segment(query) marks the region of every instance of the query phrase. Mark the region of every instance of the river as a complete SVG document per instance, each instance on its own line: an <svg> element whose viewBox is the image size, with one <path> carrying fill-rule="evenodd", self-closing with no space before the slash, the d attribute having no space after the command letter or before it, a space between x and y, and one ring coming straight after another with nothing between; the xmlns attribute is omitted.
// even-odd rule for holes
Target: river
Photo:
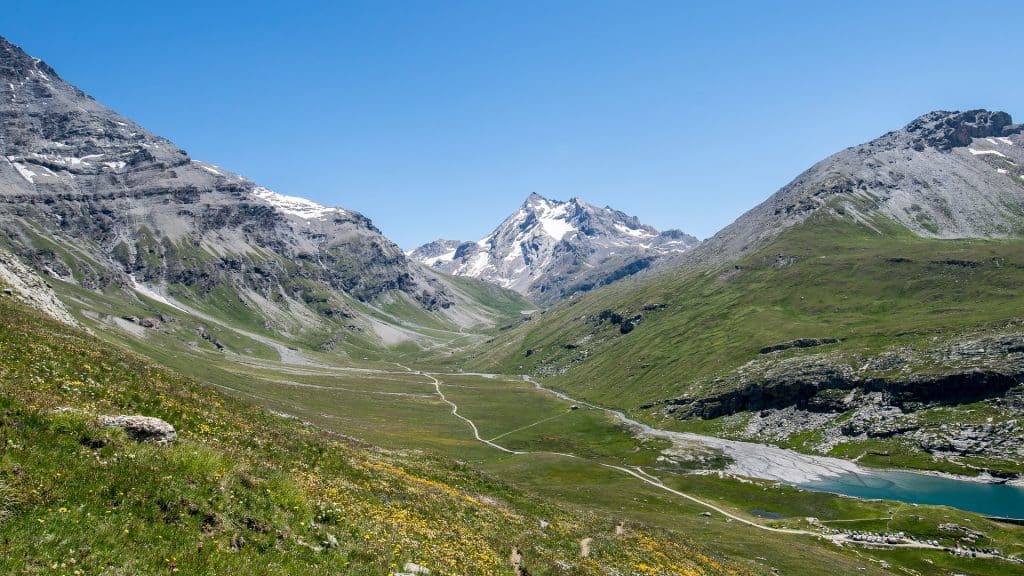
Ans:
<svg viewBox="0 0 1024 576"><path fill-rule="evenodd" d="M943 505L997 517L1024 519L1024 487L1005 484L995 484L906 471L868 469L848 460L805 454L791 450L760 444L659 429L632 419L621 412L574 399L566 394L546 388L537 381L524 377L538 388L567 401L610 413L640 434L670 440L675 447L666 452L684 454L703 447L719 451L731 460L725 471L740 476L778 481L811 490L869 499L886 499L918 504Z"/></svg>

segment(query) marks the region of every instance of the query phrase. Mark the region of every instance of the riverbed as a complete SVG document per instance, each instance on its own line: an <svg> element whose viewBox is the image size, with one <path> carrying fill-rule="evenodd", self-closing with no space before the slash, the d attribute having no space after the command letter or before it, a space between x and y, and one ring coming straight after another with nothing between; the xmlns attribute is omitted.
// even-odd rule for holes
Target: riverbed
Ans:
<svg viewBox="0 0 1024 576"><path fill-rule="evenodd" d="M631 419L621 412L577 400L563 393L548 389L532 379L526 378L538 388L568 401L612 414L638 434L670 441L674 446L666 454L684 456L695 451L710 449L723 453L730 461L725 472L738 476L783 482L806 489L868 499L886 499L918 504L944 505L996 517L1024 519L1024 487L899 470L882 470L865 468L852 461L830 457L811 455L772 446L689 433L662 430Z"/></svg>

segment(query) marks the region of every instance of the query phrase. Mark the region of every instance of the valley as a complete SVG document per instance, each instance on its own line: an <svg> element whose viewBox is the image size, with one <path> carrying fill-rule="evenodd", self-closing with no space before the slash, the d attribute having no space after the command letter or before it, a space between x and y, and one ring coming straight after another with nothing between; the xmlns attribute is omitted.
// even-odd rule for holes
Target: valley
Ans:
<svg viewBox="0 0 1024 576"><path fill-rule="evenodd" d="M340 365L327 353L302 350L275 359L211 352L200 353L182 344L165 343L160 353L150 351L162 363L212 383L227 394L266 407L272 414L393 450L435 455L455 460L533 493L567 504L600 511L619 521L648 523L683 533L701 532L703 541L756 572L773 568L796 574L815 573L805 558L824 554L850 571L872 565L969 567L982 573L1003 574L1019 569L1017 563L997 557L966 559L945 550L957 548L957 536L938 527L953 522L987 534L984 543L1009 558L1024 551L1015 527L997 524L975 513L878 501L854 500L793 487L826 474L865 470L852 464L779 451L783 458L763 460L766 450L730 451L718 439L655 429L603 408L547 390L531 377L451 371L443 366L454 361L445 354L417 366L401 355ZM842 530L908 535L901 545L866 548ZM172 314L174 302L147 302L148 314ZM912 562L901 552L907 549L917 550ZM752 553L765 560L748 563ZM457 347L461 338L452 334L451 341Z"/></svg>
<svg viewBox="0 0 1024 576"><path fill-rule="evenodd" d="M821 574L823 565L838 574L1024 574L1024 226L1024 128L1003 111L931 112L895 131L825 158L705 242L678 230L659 231L622 211L533 195L480 242L441 240L404 252L363 214L276 192L189 153L98 103L40 61L0 37L0 145L0 533L0 569L12 573L193 573L410 574ZM137 415L160 418L176 435L159 443L106 423Z"/></svg>

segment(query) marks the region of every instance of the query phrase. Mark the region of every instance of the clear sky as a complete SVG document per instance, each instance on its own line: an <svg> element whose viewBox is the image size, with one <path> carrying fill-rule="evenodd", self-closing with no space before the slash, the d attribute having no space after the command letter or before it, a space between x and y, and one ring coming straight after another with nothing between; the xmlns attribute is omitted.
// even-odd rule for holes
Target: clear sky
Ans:
<svg viewBox="0 0 1024 576"><path fill-rule="evenodd" d="M1002 108L1024 121L1023 4L925 1L705 2L498 1L236 2L175 2L7 0L0 14L0 34L42 59L96 99L186 149L194 158L213 162L279 191L361 211L405 249L435 238L476 239L484 236L532 192L559 199L578 196L593 204L613 206L661 229L677 227L703 238L709 236L827 154L878 136L934 109Z"/></svg>

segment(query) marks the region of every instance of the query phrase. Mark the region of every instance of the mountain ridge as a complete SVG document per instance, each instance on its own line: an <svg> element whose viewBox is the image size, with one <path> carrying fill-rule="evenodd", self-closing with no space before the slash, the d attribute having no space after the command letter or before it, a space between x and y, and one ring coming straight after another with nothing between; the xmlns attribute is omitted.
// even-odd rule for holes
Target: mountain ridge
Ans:
<svg viewBox="0 0 1024 576"><path fill-rule="evenodd" d="M0 37L0 214L4 214L3 245L42 274L94 292L113 286L130 294L204 302L226 298L240 304L251 321L284 333L331 331L334 339L376 334L381 342L393 341L394 331L370 318L382 304L415 307L454 327L493 324L493 312L458 285L412 261L366 217L354 211L281 194L211 163L197 160L176 145L103 106L63 79L48 65Z"/></svg>
<svg viewBox="0 0 1024 576"><path fill-rule="evenodd" d="M477 351L476 370L527 370L574 397L630 412L652 424L750 441L771 443L888 468L902 467L974 475L980 470L997 477L1020 477L1020 396L1024 373L1024 301L1018 288L1024 269L1024 134L1005 111L932 112L872 141L840 151L819 162L710 239L635 282L603 288L549 309L541 318L522 323L495 343L500 354Z"/></svg>
<svg viewBox="0 0 1024 576"><path fill-rule="evenodd" d="M891 131L871 141L844 149L816 163L758 205L741 215L690 253L670 260L667 265L721 263L739 258L775 238L783 230L802 221L821 209L838 217L849 213L867 223L873 214L883 214L894 219L919 236L953 238L1007 236L1023 229L1018 194L1024 183L1024 138L1021 125L1013 123L1010 114L977 109L963 112L935 111L922 115L899 130ZM985 196L979 199L971 197L976 190Z"/></svg>

